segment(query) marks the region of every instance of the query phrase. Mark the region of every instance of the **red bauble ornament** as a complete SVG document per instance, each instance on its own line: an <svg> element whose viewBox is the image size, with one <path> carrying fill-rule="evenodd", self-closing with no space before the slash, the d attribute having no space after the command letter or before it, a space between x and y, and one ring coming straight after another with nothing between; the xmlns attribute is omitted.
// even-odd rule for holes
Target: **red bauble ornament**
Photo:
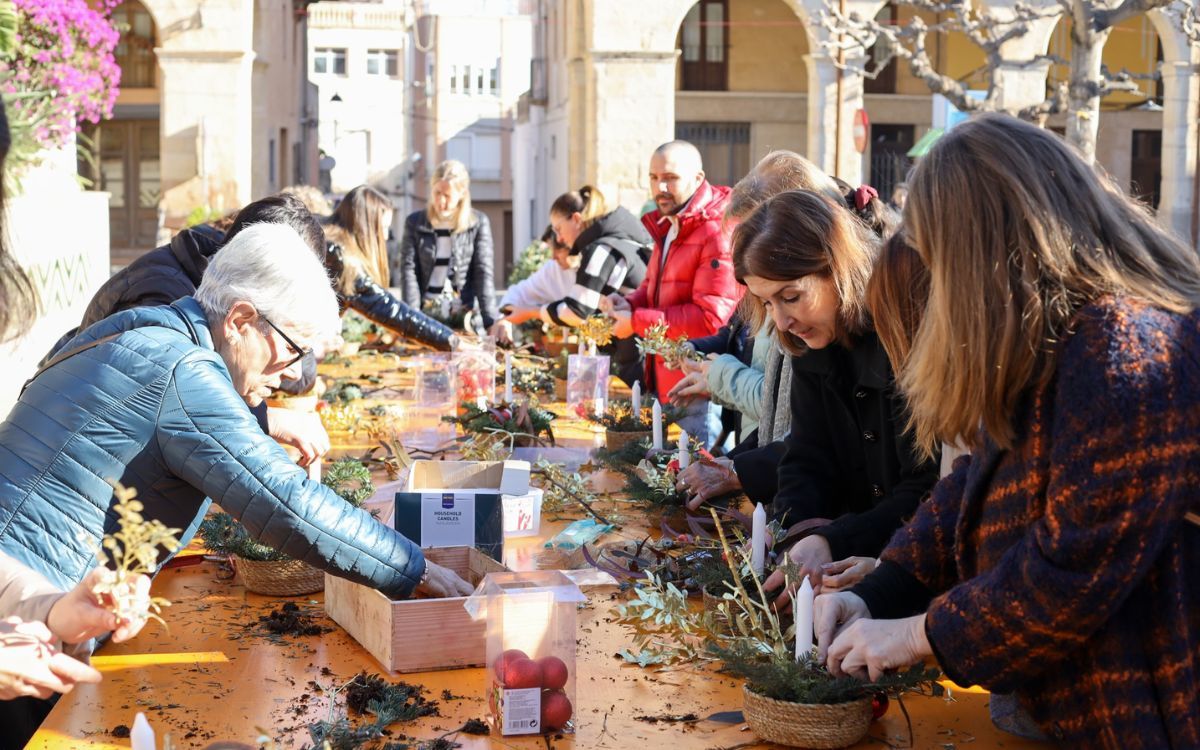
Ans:
<svg viewBox="0 0 1200 750"><path fill-rule="evenodd" d="M541 666L533 660L527 659L514 659L507 664L505 675L505 687L509 689L519 689L538 688L542 687L543 679Z"/></svg>
<svg viewBox="0 0 1200 750"><path fill-rule="evenodd" d="M889 700L886 693L876 693L872 699L872 718L875 720L880 718L887 713L889 706Z"/></svg>
<svg viewBox="0 0 1200 750"><path fill-rule="evenodd" d="M563 727L570 719L573 713L573 708L565 693L558 691L547 691L542 693L541 711L542 731L549 731Z"/></svg>
<svg viewBox="0 0 1200 750"><path fill-rule="evenodd" d="M496 660L493 665L497 680L503 684L505 684L507 668L511 662L523 659L528 661L529 657L526 653L518 649L511 649L504 652Z"/></svg>
<svg viewBox="0 0 1200 750"><path fill-rule="evenodd" d="M560 658L553 656L548 656L538 660L538 662L542 670L543 680L543 687L549 690L560 690L565 687L568 679L568 672L566 664Z"/></svg>

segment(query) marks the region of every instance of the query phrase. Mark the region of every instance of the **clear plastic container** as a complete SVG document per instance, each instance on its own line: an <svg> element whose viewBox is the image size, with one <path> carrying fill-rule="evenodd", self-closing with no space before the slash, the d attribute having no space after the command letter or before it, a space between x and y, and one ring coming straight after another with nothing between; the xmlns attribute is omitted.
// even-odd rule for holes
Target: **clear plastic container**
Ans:
<svg viewBox="0 0 1200 750"><path fill-rule="evenodd" d="M486 690L493 723L501 735L572 734L577 730L576 666L577 605L586 599L578 586L559 571L489 573L465 604L473 619L486 619L488 677Z"/></svg>
<svg viewBox="0 0 1200 750"><path fill-rule="evenodd" d="M610 371L610 358L606 355L573 354L568 356L567 401L570 417L584 418L593 414L604 414L607 406Z"/></svg>

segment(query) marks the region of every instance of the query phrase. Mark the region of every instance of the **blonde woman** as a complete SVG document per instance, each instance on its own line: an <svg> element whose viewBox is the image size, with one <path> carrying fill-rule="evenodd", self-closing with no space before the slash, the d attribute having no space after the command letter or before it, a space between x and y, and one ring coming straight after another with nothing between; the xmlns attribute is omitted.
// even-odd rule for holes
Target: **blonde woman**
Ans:
<svg viewBox="0 0 1200 750"><path fill-rule="evenodd" d="M930 272L929 298L912 342L892 342L888 351L903 353L897 380L909 399L911 432L926 455L940 442L962 439L971 450L884 549L879 567L849 592L817 597L815 631L831 672L873 676L933 657L954 682L1014 693L1041 729L1062 746L1131 750L1200 747L1200 535L1194 521L1200 480L1200 265L1195 252L1164 232L1145 207L1129 199L1054 134L1010 117L986 114L955 127L923 158L910 183L905 220L910 239ZM874 311L876 316L905 317L904 309ZM905 336L899 327L879 333Z"/></svg>
<svg viewBox="0 0 1200 750"><path fill-rule="evenodd" d="M344 197L325 225L325 234L330 247L325 261L327 269L333 279L342 309L351 308L376 323L406 338L442 351L447 351L457 347L458 339L451 329L397 298L385 288L389 276L386 240L394 210L390 200L376 189L363 185L353 189Z"/></svg>
<svg viewBox="0 0 1200 750"><path fill-rule="evenodd" d="M438 165L431 175L429 204L426 209L412 213L407 217L398 257L399 274L393 262L393 282L399 281L405 303L420 308L424 300L446 296L456 298L468 310L478 306L483 329L490 328L500 316L496 306L493 276L493 243L488 217L471 207L469 175L464 165L458 161L448 160Z"/></svg>

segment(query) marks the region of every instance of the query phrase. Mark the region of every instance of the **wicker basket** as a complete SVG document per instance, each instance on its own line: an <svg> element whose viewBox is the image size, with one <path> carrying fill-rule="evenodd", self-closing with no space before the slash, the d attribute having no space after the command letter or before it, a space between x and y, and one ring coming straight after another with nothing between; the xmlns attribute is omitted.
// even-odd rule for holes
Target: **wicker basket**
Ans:
<svg viewBox="0 0 1200 750"><path fill-rule="evenodd" d="M623 448L627 445L642 440L649 440L651 437L651 432L647 430L639 431L622 432L610 430L606 430L605 438L607 450L611 452L615 452Z"/></svg>
<svg viewBox="0 0 1200 750"><path fill-rule="evenodd" d="M762 740L783 745L818 750L830 750L852 746L867 735L872 717L871 701L869 697L852 702L837 704L804 704L779 701L763 696L744 687L744 716L751 730Z"/></svg>
<svg viewBox="0 0 1200 750"><path fill-rule="evenodd" d="M247 590L258 594L270 596L298 596L322 591L324 587L324 572L298 560L272 561L252 561L233 556L232 561Z"/></svg>

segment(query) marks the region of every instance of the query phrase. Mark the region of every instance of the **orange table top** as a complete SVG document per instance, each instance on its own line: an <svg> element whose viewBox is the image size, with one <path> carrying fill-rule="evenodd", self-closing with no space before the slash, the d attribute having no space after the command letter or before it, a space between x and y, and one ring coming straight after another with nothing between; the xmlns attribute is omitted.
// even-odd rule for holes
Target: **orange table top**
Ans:
<svg viewBox="0 0 1200 750"><path fill-rule="evenodd" d="M204 562L164 570L155 580L154 593L175 603L164 614L170 630L152 624L126 644L106 644L92 659L105 678L99 685L83 685L61 699L27 747L32 750L116 749L130 747L129 740L113 736L118 725L132 726L135 713L144 712L161 739L168 732L174 748L204 748L218 741L233 741L258 748L261 735L271 739L279 749L310 747L309 724L329 717L334 691L360 672L383 673L378 662L323 613L323 594L282 600L248 593L238 582L218 579L216 563ZM714 673L711 664L654 672L625 664L615 653L630 644L630 633L608 620L620 594L615 586L587 587L588 601L579 614L576 735L549 739L452 734L448 737L465 748L625 748L645 743L669 742L680 748L765 748L743 724L706 720L716 712L741 711L741 681ZM983 690L953 688L953 702L940 698L906 697L916 747L1031 748L1037 746L996 730L988 719L987 694ZM476 668L390 676L425 688L439 703L439 715L393 726L392 742L430 740L452 732L470 718L486 719L485 670ZM272 636L257 621L285 601L295 601L331 632L315 636ZM539 537L506 540L505 561L510 568L526 570L549 565L541 543L566 523L546 520ZM907 746L907 724L900 710L894 705L859 746ZM582 448L594 443L590 428L563 423L556 431L564 443ZM340 454L360 453L365 444L360 436L333 436ZM616 537L642 538L646 526L632 518ZM699 720L662 720L694 713Z"/></svg>

